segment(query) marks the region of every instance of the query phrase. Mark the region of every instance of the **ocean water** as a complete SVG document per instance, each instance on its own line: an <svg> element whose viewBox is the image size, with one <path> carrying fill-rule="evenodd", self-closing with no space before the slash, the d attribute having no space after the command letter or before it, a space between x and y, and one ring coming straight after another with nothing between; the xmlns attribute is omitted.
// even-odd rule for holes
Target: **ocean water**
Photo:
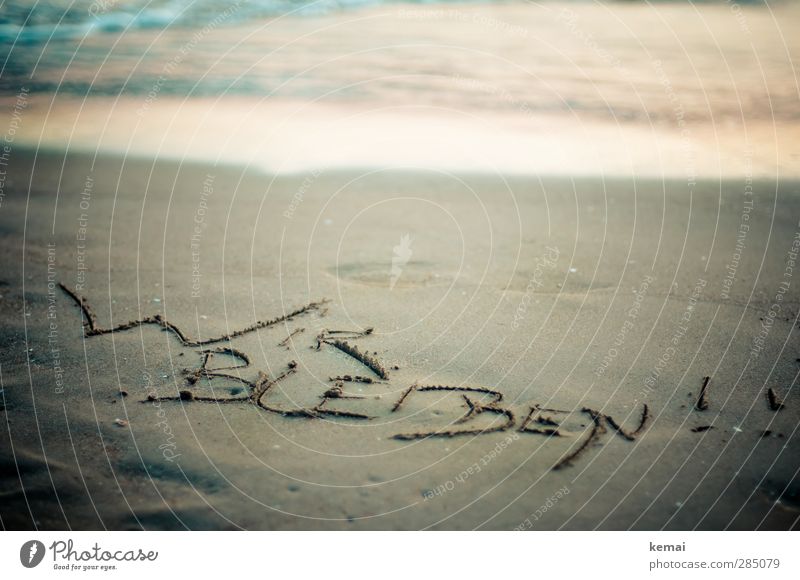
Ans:
<svg viewBox="0 0 800 580"><path fill-rule="evenodd" d="M499 110L517 114L579 111L625 122L675 121L674 94L679 93L682 117L747 117L798 118L795 74L800 8L797 2L709 2L583 1L579 0L446 2L369 0L5 0L0 6L0 95L13 96L21 90L81 97L132 96L144 102L169 98L243 96L260 98L449 107L473 111Z"/></svg>
<svg viewBox="0 0 800 580"><path fill-rule="evenodd" d="M282 15L303 16L317 15L383 3L387 0L82 0L68 1L11 0L0 3L0 42L32 43L45 42L53 38L79 38L92 33L115 32L126 30L202 27L218 18L222 14L230 14L225 19L225 25L235 25L243 22ZM416 0L416 3L425 4L429 0Z"/></svg>
<svg viewBox="0 0 800 580"><path fill-rule="evenodd" d="M220 14L231 13L225 20L227 25L281 15L310 16L381 4L397 4L398 0L43 0L1 0L0 5L0 43L40 43L56 38L80 38L87 34L140 29L161 29L169 27L201 27L218 18ZM454 2L464 4L465 0L403 0L404 3L421 5ZM769 0L735 0L738 5L762 5ZM515 0L470 0L474 3L499 4L511 2ZM567 0L574 2L589 2L593 0ZM717 0L718 2L732 4L731 0ZM686 4L689 0L670 0ZM776 4L783 0L772 0L771 4Z"/></svg>

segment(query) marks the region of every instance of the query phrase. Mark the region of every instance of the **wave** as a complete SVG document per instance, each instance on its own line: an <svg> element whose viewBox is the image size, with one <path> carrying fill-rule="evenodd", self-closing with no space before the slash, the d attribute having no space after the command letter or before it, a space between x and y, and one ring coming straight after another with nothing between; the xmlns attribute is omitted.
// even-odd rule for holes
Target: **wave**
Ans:
<svg viewBox="0 0 800 580"><path fill-rule="evenodd" d="M255 20L283 15L303 16L316 15L374 5L399 3L438 4L450 2L473 3L508 3L516 0L433 0L179 0L8 0L3 2L0 14L0 42L19 44L46 42L52 39L80 38L93 33L109 33L140 29L176 27L184 28L201 27L217 18L222 13L226 13L226 23L231 25L250 20ZM737 4L763 4L765 0L738 0ZM574 2L587 2L593 0L570 0Z"/></svg>
<svg viewBox="0 0 800 580"><path fill-rule="evenodd" d="M0 43L36 43L53 39L80 38L93 33L118 32L129 30L175 27L188 28L201 27L225 12L228 24L289 14L297 16L316 15L388 2L384 0L195 0L191 2L172 0L64 0L58 1L14 0L3 3L3 10L0 14ZM416 0L418 4L434 3L426 0Z"/></svg>

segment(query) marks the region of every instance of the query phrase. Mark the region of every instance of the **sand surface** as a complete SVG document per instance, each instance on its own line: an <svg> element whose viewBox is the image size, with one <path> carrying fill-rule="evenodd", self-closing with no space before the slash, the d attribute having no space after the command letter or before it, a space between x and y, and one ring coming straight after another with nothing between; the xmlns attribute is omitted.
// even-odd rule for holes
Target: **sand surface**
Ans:
<svg viewBox="0 0 800 580"><path fill-rule="evenodd" d="M800 184L756 181L751 196L744 182L698 183L587 179L509 179L418 171L333 172L276 178L251 170L101 157L16 152L0 217L2 244L2 498L0 513L4 527L75 528L442 529L653 529L790 528L798 522L798 294L793 254L799 247ZM56 283L81 291L100 330L159 314L185 336L156 323L110 333L92 332L78 306ZM334 345L336 330L366 332L363 336L339 335L378 362L373 370ZM229 340L207 342L322 300L306 311ZM371 377L373 383L343 382L343 397L322 398L342 375ZM785 403L779 411L769 407L769 388ZM258 405L249 397L252 386L267 392ZM749 226L740 252L736 245L742 222ZM737 265L732 283L724 282L734 259ZM704 377L711 377L699 402Z"/></svg>

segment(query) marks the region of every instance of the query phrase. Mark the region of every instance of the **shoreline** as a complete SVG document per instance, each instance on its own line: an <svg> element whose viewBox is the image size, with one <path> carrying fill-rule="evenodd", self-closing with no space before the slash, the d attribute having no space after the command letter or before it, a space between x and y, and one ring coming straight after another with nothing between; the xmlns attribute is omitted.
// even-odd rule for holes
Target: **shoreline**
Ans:
<svg viewBox="0 0 800 580"><path fill-rule="evenodd" d="M286 175L318 171L394 170L399 169L495 174L525 177L630 177L696 180L752 178L800 180L795 148L800 139L800 124L782 123L780 129L767 123L751 121L746 129L747 141L741 141L741 128L694 124L688 136L675 128L624 123L614 124L595 119L546 115L511 116L494 113L481 117L468 112L445 112L426 107L371 109L301 103L265 103L259 100L209 101L202 99L183 101L162 99L142 118L133 113L137 99L94 99L82 102L60 97L45 111L40 97L30 97L13 146L51 151L69 150L84 153L105 152L119 156L252 166L267 174ZM436 137L420 140L417 136L431 132ZM217 151L210 151L208 143L221 143ZM191 132L186 132L191 119L197 119ZM57 125L46 121L48 115L59 120Z"/></svg>

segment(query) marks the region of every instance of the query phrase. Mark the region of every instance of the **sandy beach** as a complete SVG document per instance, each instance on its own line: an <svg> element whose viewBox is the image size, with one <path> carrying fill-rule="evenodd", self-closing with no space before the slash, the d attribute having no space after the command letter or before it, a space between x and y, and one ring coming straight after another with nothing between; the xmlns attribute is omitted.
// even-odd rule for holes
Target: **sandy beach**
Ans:
<svg viewBox="0 0 800 580"><path fill-rule="evenodd" d="M333 174L280 178L220 168L101 159L39 155L36 164L44 169L27 204L5 203L3 217L4 414L11 437L3 440L4 526L51 528L257 528L261 529L516 528L528 522L537 529L788 528L797 521L797 333L798 299L787 268L798 247L798 183L760 183L734 284L724 285L746 198L741 183L699 185L687 200L684 184L586 180L516 180L420 173ZM193 342L213 339L327 299L305 313L230 340L190 346L158 323L87 337L82 311L58 283L84 296L101 329L160 314ZM373 383L342 382L344 398L330 397L324 408L371 417L281 414L319 406L323 396L344 375L368 377ZM240 399L262 371L274 380L291 368L263 400L270 412L249 400L217 403L199 399ZM388 378L334 346L336 330L363 332L374 331L348 340L380 363ZM391 288L392 249L407 235L412 251ZM786 402L779 411L769 407L770 387ZM30 180L18 156L13 183ZM708 375L707 409L699 410L700 387ZM224 347L247 356L219 352L204 366L204 353ZM213 372L192 383L189 374L203 368ZM440 384L457 390L412 390ZM431 437L407 440L396 436L431 433ZM455 430L471 431L458 437L435 436ZM464 421L473 404L483 409Z"/></svg>
<svg viewBox="0 0 800 580"><path fill-rule="evenodd" d="M438 17L397 13L407 4L290 20L274 35L264 33L276 20L214 28L175 66L175 77L198 79L197 66L228 82L208 61L209 51L234 37L259 39L247 54L281 46L297 58L254 62L232 48L230 76L251 70L250 82L294 78L274 100L249 93L147 96L170 48L179 55L181 32L138 30L121 36L105 69L81 52L58 79L55 39L28 80L31 55L19 56L3 77L6 142L0 202L0 427L0 522L5 529L534 530L787 530L800 523L799 435L800 193L797 87L792 73L798 37L767 33L781 15L788 31L798 28L795 8L743 9L753 41L740 51L730 23L742 24L725 4L694 8L700 16L678 28L679 8L546 4L529 10L514 3L489 8L446 4ZM437 51L426 72L416 51L467 32L440 23L455 16L479 38L467 46L489 60L475 63L472 84L453 84L454 61L469 67L463 48ZM637 53L641 36L599 35L608 24L648 20L677 25L657 30ZM352 37L333 65L299 76L314 63L314 46ZM494 58L524 44L536 71L514 76ZM565 76L551 93L540 79L557 79L561 58L576 61L591 81ZM366 49L395 22L407 25L387 42L387 61ZM133 67L134 47L149 46L162 56ZM342 88L357 86L359 71L377 81L355 99ZM81 51L109 51L106 35L83 40ZM433 78L444 69L450 76L416 90L422 71ZM80 96L80 83L110 88L107 94ZM719 67L760 57L763 67ZM637 92L619 83L620 61ZM713 51L700 40L716 32ZM685 56L701 71L687 73ZM597 43L620 56L604 57Z"/></svg>

